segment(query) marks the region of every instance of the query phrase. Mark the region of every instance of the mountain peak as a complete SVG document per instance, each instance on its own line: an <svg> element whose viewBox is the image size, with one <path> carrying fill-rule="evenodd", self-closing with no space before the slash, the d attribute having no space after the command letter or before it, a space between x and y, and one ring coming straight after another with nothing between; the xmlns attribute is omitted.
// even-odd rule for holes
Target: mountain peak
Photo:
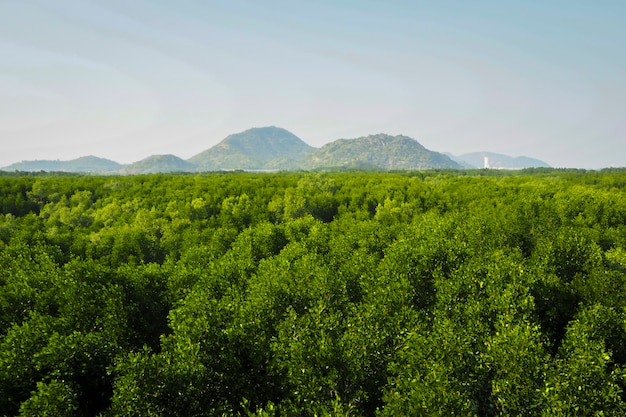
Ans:
<svg viewBox="0 0 626 417"><path fill-rule="evenodd" d="M351 139L341 139L330 143L312 153L309 162L310 167L369 167L388 170L393 169L406 169L410 170L419 169L446 168L456 169L461 167L445 155L428 150L414 139L403 135L394 136L382 133Z"/></svg>
<svg viewBox="0 0 626 417"><path fill-rule="evenodd" d="M189 162L196 164L200 170L241 169L287 169L292 167L293 162L314 149L292 133L285 129L274 126L252 128L242 132L230 135L213 147L190 158Z"/></svg>
<svg viewBox="0 0 626 417"><path fill-rule="evenodd" d="M426 149L416 140L410 137L403 135L391 135L383 133L375 134L357 138L352 140L365 142L373 146L380 146L384 147L387 143L402 144L406 146L416 147L422 149Z"/></svg>
<svg viewBox="0 0 626 417"><path fill-rule="evenodd" d="M123 174L148 174L155 173L178 172L189 172L194 171L195 167L194 165L174 155L168 154L164 155L152 155L144 159L125 166L125 167L119 171Z"/></svg>

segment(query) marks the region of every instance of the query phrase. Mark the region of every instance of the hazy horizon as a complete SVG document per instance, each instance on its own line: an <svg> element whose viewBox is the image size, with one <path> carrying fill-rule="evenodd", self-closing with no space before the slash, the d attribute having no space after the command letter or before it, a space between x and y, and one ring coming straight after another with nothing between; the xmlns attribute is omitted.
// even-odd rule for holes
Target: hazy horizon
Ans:
<svg viewBox="0 0 626 417"><path fill-rule="evenodd" d="M615 1L528 1L521 3L478 0L471 2L443 0L434 4L423 1L265 1L153 1L34 0L26 2L2 2L0 21L0 168L24 160L68 160L89 154L127 164L155 154L172 154L186 159L217 144L227 136L250 128L274 125L287 129L315 148L340 138L353 138L378 133L413 137L428 149L457 155L483 151L536 158L556 167L597 168L626 165L626 49L626 3Z"/></svg>
<svg viewBox="0 0 626 417"><path fill-rule="evenodd" d="M69 162L77 159L94 157L104 159L111 160L110 158L105 158L98 155L90 154L85 154L71 159L49 159L25 160L17 161L5 166L6 167L24 162L41 162L45 161L54 162ZM114 160L111 161L120 163L123 165L127 165L156 156L165 156L172 155L186 160L188 159L172 153L164 154L153 154L149 153L140 159L127 162L122 162ZM471 152L464 154L452 154L446 151L441 151L441 153L450 154L455 157L467 155L471 153L483 154L493 154L491 151L481 151ZM269 128L282 128L279 126L260 126L258 127L254 127L242 132L236 132L223 139L226 139L232 135L237 135L245 132L249 130ZM517 157L532 157L528 155L506 155L514 158ZM360 139L358 138L338 138L334 141L349 139ZM195 153L192 157L207 150L208 149L204 149ZM370 135L375 136L381 134L386 134L383 132L379 132ZM309 144L303 140L306 143L316 149L318 149L322 146L314 146ZM287 132L294 134L294 132ZM396 136L402 136L401 134ZM0 168L4 168L1 165Z"/></svg>

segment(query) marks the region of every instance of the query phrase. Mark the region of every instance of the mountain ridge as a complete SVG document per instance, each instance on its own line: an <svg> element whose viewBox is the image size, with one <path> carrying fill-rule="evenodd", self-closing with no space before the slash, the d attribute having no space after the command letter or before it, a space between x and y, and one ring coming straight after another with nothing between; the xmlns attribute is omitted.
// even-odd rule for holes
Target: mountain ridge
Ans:
<svg viewBox="0 0 626 417"><path fill-rule="evenodd" d="M363 165L385 170L413 170L443 168L452 169L458 169L462 167L443 154L428 150L415 139L402 135L394 136L380 133L353 139L339 139L323 146L309 155L310 159L303 164L307 168L333 168L358 167Z"/></svg>
<svg viewBox="0 0 626 417"><path fill-rule="evenodd" d="M141 174L173 172L202 172L232 170L265 171L294 170L345 169L406 170L483 168L482 164L476 164L476 160L487 156L495 168L510 168L500 161L515 161L519 164L550 167L545 162L529 157L512 158L505 155L486 152L479 152L455 156L429 150L413 138L402 135L390 135L381 133L350 139L337 139L317 148L311 146L292 133L280 127L270 126L253 128L229 135L217 144L185 160L175 155L151 155L139 161L124 165L111 160L90 155L67 161L53 160L22 161L0 169L7 171L24 171L28 172L45 171L77 172L99 174Z"/></svg>
<svg viewBox="0 0 626 417"><path fill-rule="evenodd" d="M469 165L470 167L477 168L504 169L518 169L542 167L550 167L550 165L541 160L525 156L518 156L514 157L498 153L482 151L483 152L476 152L466 153L458 156L454 156L451 158L460 163Z"/></svg>
<svg viewBox="0 0 626 417"><path fill-rule="evenodd" d="M300 159L307 153L315 149L298 137L285 129L274 126L260 128L252 128L242 132L229 135L216 145L188 159L188 161L196 165L199 170L210 171L226 169L248 169L252 170L267 169L292 169L291 161Z"/></svg>
<svg viewBox="0 0 626 417"><path fill-rule="evenodd" d="M164 155L152 155L139 161L126 165L120 169L119 173L129 175L158 173L181 172L191 172L195 171L196 166L193 164L177 156L170 154L166 154Z"/></svg>
<svg viewBox="0 0 626 417"><path fill-rule="evenodd" d="M111 173L123 168L124 165L109 159L97 157L92 155L89 155L65 161L59 160L27 160L11 164L0 169L7 171L16 171L35 172L40 171L77 172L103 174Z"/></svg>

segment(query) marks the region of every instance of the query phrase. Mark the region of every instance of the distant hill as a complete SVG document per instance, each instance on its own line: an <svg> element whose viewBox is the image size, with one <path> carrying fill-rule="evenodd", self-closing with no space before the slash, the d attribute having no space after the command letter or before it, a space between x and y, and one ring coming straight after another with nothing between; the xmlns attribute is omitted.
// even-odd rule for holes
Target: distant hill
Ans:
<svg viewBox="0 0 626 417"><path fill-rule="evenodd" d="M458 156L452 158L462 164L467 164L475 168L484 168L484 160L487 156L489 168L498 169L519 169L537 167L550 167L550 165L543 161L525 156L513 157L501 154L488 152L476 152L472 153L468 153Z"/></svg>
<svg viewBox="0 0 626 417"><path fill-rule="evenodd" d="M157 173L180 172L192 172L196 169L195 165L176 156L172 155L152 155L142 160L125 166L119 172L122 174L146 174Z"/></svg>
<svg viewBox="0 0 626 417"><path fill-rule="evenodd" d="M474 169L479 168L476 166L468 163L460 159L452 154L448 152L444 152L444 154L454 161L458 163L463 169Z"/></svg>
<svg viewBox="0 0 626 417"><path fill-rule="evenodd" d="M292 133L279 127L271 126L251 129L230 135L214 146L186 160L173 155L153 155L140 161L127 165L89 155L69 161L49 160L22 161L1 169L8 171L54 171L103 174L137 174L231 170L264 171L287 170L346 169L371 170L410 170L484 168L484 158L488 157L489 167L497 169L517 169L535 167L551 167L546 163L540 160L523 156L514 157L488 152L469 153L457 156L435 152L427 149L414 139L401 135L395 136L379 134L353 139L340 139L318 148L314 148Z"/></svg>
<svg viewBox="0 0 626 417"><path fill-rule="evenodd" d="M384 134L379 134L353 139L341 139L327 144L308 155L303 163L303 167L308 169L323 168L344 168L348 167L363 168L375 168L387 170L415 170L441 168L459 169L460 165L452 160L446 155L426 149L414 139L406 136L392 136Z"/></svg>
<svg viewBox="0 0 626 417"><path fill-rule="evenodd" d="M197 170L204 171L242 169L247 170L268 170L291 169L296 168L295 161L299 160L314 149L292 133L282 128L272 127L253 128L240 133L230 135L218 144L209 149L187 160L197 166Z"/></svg>
<svg viewBox="0 0 626 417"><path fill-rule="evenodd" d="M42 160L24 161L1 168L6 171L28 171L32 172L47 171L86 173L95 173L99 174L108 173L112 173L121 169L123 165L111 160L106 159L93 156L86 156L67 161L53 160Z"/></svg>

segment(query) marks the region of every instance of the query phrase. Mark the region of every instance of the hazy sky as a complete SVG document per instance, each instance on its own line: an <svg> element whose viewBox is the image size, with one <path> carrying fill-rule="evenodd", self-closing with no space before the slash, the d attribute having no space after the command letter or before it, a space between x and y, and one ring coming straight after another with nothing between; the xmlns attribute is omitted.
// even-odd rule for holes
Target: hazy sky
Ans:
<svg viewBox="0 0 626 417"><path fill-rule="evenodd" d="M315 147L339 138L352 138L375 133L406 134L433 150L458 154L480 150L539 158L554 166L593 168L626 165L626 0L440 0L434 1L260 0L0 0L0 166L27 159L70 159L90 154L129 164L153 154L171 153L186 159L214 145L228 135L254 127L273 125L284 127Z"/></svg>

